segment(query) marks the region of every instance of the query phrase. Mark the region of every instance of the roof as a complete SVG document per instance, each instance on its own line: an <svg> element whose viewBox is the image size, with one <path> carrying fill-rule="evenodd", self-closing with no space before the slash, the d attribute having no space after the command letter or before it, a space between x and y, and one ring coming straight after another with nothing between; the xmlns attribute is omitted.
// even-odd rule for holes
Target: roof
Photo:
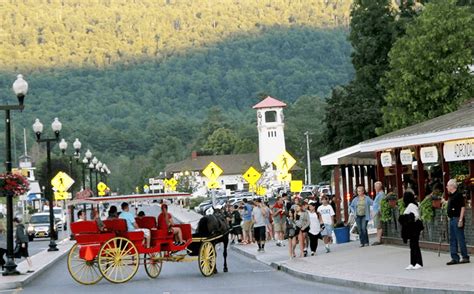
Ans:
<svg viewBox="0 0 474 294"><path fill-rule="evenodd" d="M287 104L272 97L268 96L266 98L257 104L253 106L253 109L265 108L280 107L286 107L287 105Z"/></svg>
<svg viewBox="0 0 474 294"><path fill-rule="evenodd" d="M402 129L371 139L362 142L358 144L321 157L321 165L356 164L368 164L366 163L357 163L361 160L375 160L375 152L393 148L424 145L469 138L474 138L474 100L471 100L458 110Z"/></svg>
<svg viewBox="0 0 474 294"><path fill-rule="evenodd" d="M188 170L189 171L202 171L211 162L216 163L223 171L223 175L229 175L242 174L251 166L258 170L261 169L257 152L247 154L216 155L206 156L198 156L194 158L189 158L176 163L168 164L165 168L165 172L180 172Z"/></svg>
<svg viewBox="0 0 474 294"><path fill-rule="evenodd" d="M168 193L143 194L120 195L116 196L92 197L84 199L75 199L69 202L69 205L75 205L85 203L92 203L105 202L109 203L114 202L121 202L126 201L130 202L137 201L144 201L162 199L166 199L180 197L189 197L192 195L188 193L174 192Z"/></svg>

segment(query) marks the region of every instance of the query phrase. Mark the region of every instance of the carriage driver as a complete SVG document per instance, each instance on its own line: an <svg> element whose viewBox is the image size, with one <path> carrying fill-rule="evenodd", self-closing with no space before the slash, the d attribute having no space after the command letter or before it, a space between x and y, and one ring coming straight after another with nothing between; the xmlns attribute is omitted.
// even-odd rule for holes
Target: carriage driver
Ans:
<svg viewBox="0 0 474 294"><path fill-rule="evenodd" d="M157 223L159 229L165 229L165 228L170 232L172 231L174 235L175 239L175 245L183 245L184 243L181 228L177 227L173 227L173 223L172 216L169 212L168 214L167 208L168 208L166 204L162 204L161 207L162 211L158 217Z"/></svg>
<svg viewBox="0 0 474 294"><path fill-rule="evenodd" d="M127 226L127 230L130 231L143 231L145 240L146 244L146 248L150 248L150 230L145 228L139 228L135 220L135 216L130 212L129 211L129 205L126 201L121 204L122 213L121 211L119 218L122 219L126 220Z"/></svg>

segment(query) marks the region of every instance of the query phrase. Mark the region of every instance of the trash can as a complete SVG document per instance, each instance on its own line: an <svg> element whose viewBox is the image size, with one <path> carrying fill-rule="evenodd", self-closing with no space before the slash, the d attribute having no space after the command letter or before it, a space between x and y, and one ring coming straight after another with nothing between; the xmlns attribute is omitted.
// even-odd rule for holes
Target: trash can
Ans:
<svg viewBox="0 0 474 294"><path fill-rule="evenodd" d="M346 226L342 227L334 228L335 238L336 236L336 242L337 244L346 243L350 241L350 228L349 226Z"/></svg>

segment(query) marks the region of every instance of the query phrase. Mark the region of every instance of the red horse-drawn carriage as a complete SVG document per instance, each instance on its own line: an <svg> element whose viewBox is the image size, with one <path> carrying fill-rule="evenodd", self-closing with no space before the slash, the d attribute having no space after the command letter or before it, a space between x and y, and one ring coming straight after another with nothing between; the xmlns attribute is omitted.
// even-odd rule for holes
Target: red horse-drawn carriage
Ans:
<svg viewBox="0 0 474 294"><path fill-rule="evenodd" d="M70 249L67 262L69 271L73 279L82 284L89 285L97 283L103 278L113 283L120 283L127 282L137 273L140 263L142 263L148 276L152 278L159 277L164 261L181 262L198 260L199 269L204 276L211 276L216 270L216 250L213 242L223 236L214 236L210 238L202 237L192 237L191 224L176 224L181 228L184 244L176 246L173 234L166 228L157 227L156 218L152 216L136 217L136 222L139 227L149 229L151 233L151 240L150 249L143 245L144 235L142 231L128 232L126 221L122 219L104 220L105 230L101 231L95 221L87 221L75 222L71 224L71 230L77 243ZM172 194L137 195L126 196L94 198L74 202L71 204L86 203L129 201L140 201L185 196L190 194L174 193Z"/></svg>

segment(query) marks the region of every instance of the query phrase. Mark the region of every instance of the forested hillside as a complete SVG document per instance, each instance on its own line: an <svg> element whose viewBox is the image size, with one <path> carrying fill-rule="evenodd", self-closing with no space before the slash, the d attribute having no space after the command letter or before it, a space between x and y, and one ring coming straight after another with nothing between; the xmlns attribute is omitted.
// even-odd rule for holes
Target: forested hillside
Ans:
<svg viewBox="0 0 474 294"><path fill-rule="evenodd" d="M290 113L307 121L312 120L312 112L320 116L314 119L315 135L322 127L320 112L325 102L318 98L327 96L333 86L346 83L352 78L353 70L350 60L351 46L346 40L350 1L337 0L305 1L39 1L10 1L2 7L0 49L0 88L3 101L14 99L9 90L17 72L23 73L30 86L30 92L26 98L26 109L22 114L13 113L17 147L21 145L21 128L26 127L32 139L31 125L37 116L44 122L46 131L54 117L59 117L63 124L63 135L70 141L76 136L115 172L111 183L123 191L141 184L142 178L155 175L167 163L189 156L191 150L219 152L206 142L210 136L227 136L221 140L239 141L227 152L244 152L255 151L257 140L254 113L251 107L263 95L272 95L290 104ZM304 126L296 119L288 119L288 128L293 131L287 147L297 156L305 156L302 147ZM299 97L303 97L298 107L291 106Z"/></svg>

